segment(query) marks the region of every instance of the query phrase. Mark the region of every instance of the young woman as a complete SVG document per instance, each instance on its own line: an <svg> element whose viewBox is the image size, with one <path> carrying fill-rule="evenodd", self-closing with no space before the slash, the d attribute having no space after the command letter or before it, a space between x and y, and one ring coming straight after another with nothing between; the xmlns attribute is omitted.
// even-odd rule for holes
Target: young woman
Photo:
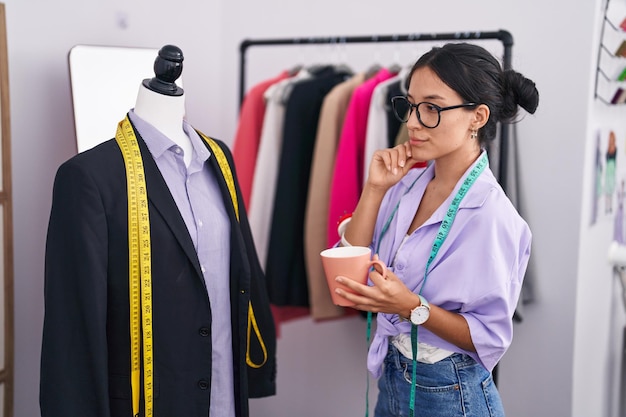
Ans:
<svg viewBox="0 0 626 417"><path fill-rule="evenodd" d="M374 416L504 416L502 404L490 374L512 341L512 320L530 253L531 234L527 225L510 202L490 170L485 146L495 135L497 122L514 122L519 106L533 114L538 104L538 93L534 83L513 70L502 70L497 60L485 49L473 44L453 43L431 49L415 63L408 78L407 95L392 99L397 117L408 125L409 141L393 148L376 151L372 158L367 181L356 209L342 236L342 244L368 246L389 266L385 278L375 270L370 273L370 285L361 285L340 277L335 278L358 294L336 291L355 304L356 309L378 313L376 331L368 355L368 369L379 381L379 395ZM411 168L417 161L431 161L426 169Z"/></svg>

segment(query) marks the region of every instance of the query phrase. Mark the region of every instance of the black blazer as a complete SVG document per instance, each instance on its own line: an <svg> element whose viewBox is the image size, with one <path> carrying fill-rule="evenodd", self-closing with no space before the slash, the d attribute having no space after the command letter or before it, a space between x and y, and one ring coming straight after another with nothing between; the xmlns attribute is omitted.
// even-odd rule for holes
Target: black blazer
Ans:
<svg viewBox="0 0 626 417"><path fill-rule="evenodd" d="M351 76L349 72L329 66L324 66L317 69L312 78L300 81L294 85L286 104L282 143L272 217L266 265L266 274L270 299L273 304L280 306L309 306L308 284L304 250L304 226L311 167L320 112L324 99L333 87Z"/></svg>
<svg viewBox="0 0 626 417"><path fill-rule="evenodd" d="M41 363L40 402L42 417L131 416L128 260L128 231L126 178L122 155L115 140L110 140L92 149L77 155L61 165L55 178L45 257L45 312ZM209 411L211 375L211 310L198 259L186 227L168 188L143 140L135 131L143 157L148 197L152 250L154 399L154 417L207 417ZM229 193L215 157L211 157L207 163L217 176L223 199L231 220L231 304L236 416L248 416L248 398L275 395L276 337L263 274L258 261L234 170L239 206L239 223L236 218ZM248 303L250 299L267 353L267 361L258 369L246 365L246 354L248 323ZM264 357L260 344L251 331L250 355L253 362L261 363ZM233 170L234 166L230 151L222 142L216 141L223 150Z"/></svg>

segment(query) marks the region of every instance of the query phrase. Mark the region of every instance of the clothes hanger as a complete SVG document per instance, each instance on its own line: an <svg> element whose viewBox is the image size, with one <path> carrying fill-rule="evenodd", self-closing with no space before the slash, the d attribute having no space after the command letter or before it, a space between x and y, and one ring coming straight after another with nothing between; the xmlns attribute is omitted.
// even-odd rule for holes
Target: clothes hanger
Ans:
<svg viewBox="0 0 626 417"><path fill-rule="evenodd" d="M334 68L336 72L341 73L353 74L354 72L352 68L347 64L348 60L347 59L346 45L345 38L339 38L337 41L331 40L331 44L333 48L332 54L336 63L334 64Z"/></svg>
<svg viewBox="0 0 626 417"><path fill-rule="evenodd" d="M395 45L392 64L387 68L389 72L393 73L394 74L398 74L402 71L403 67L400 63L400 54L399 47L396 43Z"/></svg>
<svg viewBox="0 0 626 417"><path fill-rule="evenodd" d="M369 79L378 73L383 67L380 63L380 51L378 47L375 48L374 56L374 60L373 64L369 67L367 69L365 72L365 79L367 80ZM376 37L374 37L374 41L376 42Z"/></svg>
<svg viewBox="0 0 626 417"><path fill-rule="evenodd" d="M288 76L292 77L299 73L303 68L303 65L301 64L297 64L295 65L289 69L287 71Z"/></svg>

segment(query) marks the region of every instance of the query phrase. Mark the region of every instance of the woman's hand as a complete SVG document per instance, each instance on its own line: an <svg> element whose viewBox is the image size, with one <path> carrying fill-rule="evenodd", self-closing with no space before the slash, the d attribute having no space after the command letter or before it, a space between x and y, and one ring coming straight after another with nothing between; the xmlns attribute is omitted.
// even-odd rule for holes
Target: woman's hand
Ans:
<svg viewBox="0 0 626 417"><path fill-rule="evenodd" d="M364 285L345 277L340 276L336 277L336 281L351 289L357 294L352 294L339 288L335 289L336 293L354 303L353 308L364 311L378 312L393 314L398 314L403 317L408 317L411 309L420 304L419 297L406 287L406 285L391 271L387 270L384 278L379 271L374 269L370 272L369 277L374 285L372 286ZM374 259L378 259L378 255L374 255Z"/></svg>
<svg viewBox="0 0 626 417"><path fill-rule="evenodd" d="M412 158L411 149L410 145L408 141L392 148L377 150L374 154L369 167L367 184L373 187L386 190L398 182L410 169L418 161Z"/></svg>
<svg viewBox="0 0 626 417"><path fill-rule="evenodd" d="M406 287L404 283L393 273L387 269L385 277L378 271L373 269L368 276L374 285L370 286L361 284L348 278L340 276L336 277L336 281L351 289L355 294L350 293L340 288L335 289L336 293L354 303L353 308L364 311L369 311L376 313L396 314L403 318L408 319L412 309L421 304L419 296ZM467 351L476 352L476 348L473 343L468 323L463 315L445 310L430 303L430 318L422 326L443 339ZM374 255L374 259L378 259L378 255Z"/></svg>

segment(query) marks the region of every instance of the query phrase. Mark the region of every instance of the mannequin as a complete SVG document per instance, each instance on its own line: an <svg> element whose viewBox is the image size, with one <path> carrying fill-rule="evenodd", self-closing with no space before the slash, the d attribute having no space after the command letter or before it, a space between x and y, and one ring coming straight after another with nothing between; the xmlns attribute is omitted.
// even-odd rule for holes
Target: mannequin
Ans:
<svg viewBox="0 0 626 417"><path fill-rule="evenodd" d="M192 157L193 147L187 135L183 129L182 121L185 115L185 105L184 90L176 85L175 80L181 75L183 57L182 52L177 46L167 45L160 49L154 64L155 77L151 79L144 79L139 89L134 111L136 115L152 125L183 149L185 164L188 168Z"/></svg>
<svg viewBox="0 0 626 417"><path fill-rule="evenodd" d="M71 158L60 166L55 177L45 256L45 310L41 353L40 404L42 417L82 416L126 417L135 413L140 417L165 416L208 417L248 417L248 399L276 394L276 336L266 285L243 204L230 150L223 141L201 134L185 121L184 91L174 83L182 71L182 51L170 44L161 48L154 64L155 77L142 81L135 106L118 125L117 136ZM150 261L149 274L141 274L142 311L150 312L150 328L141 326L139 340L146 334L154 359L133 368L135 343L131 341L131 325L135 323L137 303L129 302L137 280L131 267L138 260L132 231L142 228L142 247L151 255L140 259ZM152 375L152 383L133 382L138 374ZM171 142L183 149L186 169ZM130 188L128 179L141 177L146 181L135 181L136 187ZM138 174L129 177L129 158Z"/></svg>

